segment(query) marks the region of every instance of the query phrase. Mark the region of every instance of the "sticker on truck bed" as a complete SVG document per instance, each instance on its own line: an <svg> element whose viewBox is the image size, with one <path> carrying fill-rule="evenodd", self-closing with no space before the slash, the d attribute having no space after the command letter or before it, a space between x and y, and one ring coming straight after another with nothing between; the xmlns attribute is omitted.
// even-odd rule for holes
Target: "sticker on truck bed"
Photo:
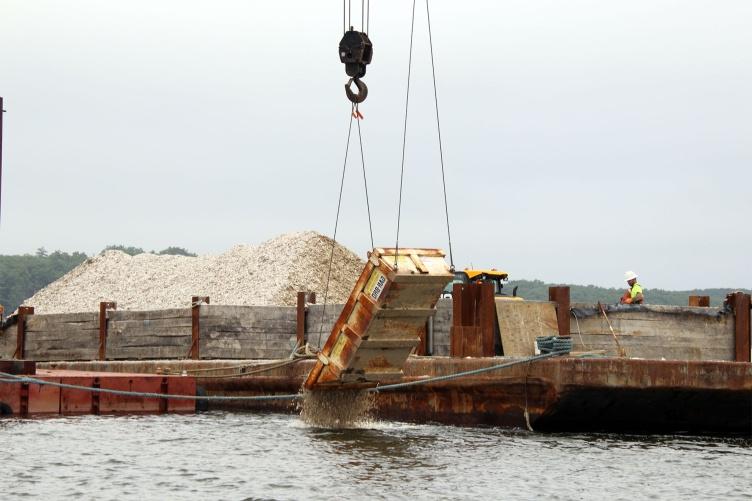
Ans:
<svg viewBox="0 0 752 501"><path fill-rule="evenodd" d="M367 283L365 289L366 293L375 301L377 301L381 295L385 287L387 282L387 277L377 270L374 270Z"/></svg>

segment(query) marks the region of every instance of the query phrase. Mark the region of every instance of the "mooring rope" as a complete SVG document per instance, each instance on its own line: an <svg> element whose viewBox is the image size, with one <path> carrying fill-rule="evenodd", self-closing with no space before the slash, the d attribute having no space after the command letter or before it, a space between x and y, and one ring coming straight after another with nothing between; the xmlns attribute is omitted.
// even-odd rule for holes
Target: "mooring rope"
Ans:
<svg viewBox="0 0 752 501"><path fill-rule="evenodd" d="M134 397L191 400L216 401L230 401L234 400L245 401L291 400L302 398L301 394L262 395L256 396L226 396L222 395L208 396L186 395L167 394L148 392L140 392L102 388L98 388L47 381L27 376L21 376L0 372L0 376L12 380L13 383L22 384L36 384L42 386L48 386L69 389Z"/></svg>
<svg viewBox="0 0 752 501"><path fill-rule="evenodd" d="M424 379L369 388L367 391L374 392L388 391L413 386L451 380L515 366L557 356L565 355L569 353L568 351L558 351L539 355L487 367L465 371L453 374L428 378Z"/></svg>
<svg viewBox="0 0 752 501"><path fill-rule="evenodd" d="M26 376L21 376L0 372L1 382L21 383L51 386L61 388L134 397L192 400L215 401L260 401L283 400L295 400L303 398L302 394L261 395L255 396L200 396L167 394L148 392L139 392L82 386L43 380ZM464 371L453 374L369 388L365 392L377 392L390 391L415 386L457 379L502 369L558 356L567 355L568 351L557 351L482 368Z"/></svg>

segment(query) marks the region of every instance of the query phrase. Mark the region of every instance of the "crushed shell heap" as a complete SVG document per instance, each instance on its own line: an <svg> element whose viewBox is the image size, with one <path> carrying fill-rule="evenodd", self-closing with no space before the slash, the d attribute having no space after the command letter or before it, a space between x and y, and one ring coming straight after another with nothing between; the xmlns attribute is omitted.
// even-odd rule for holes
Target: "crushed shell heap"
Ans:
<svg viewBox="0 0 752 501"><path fill-rule="evenodd" d="M296 305L298 291L314 291L318 302L323 302L333 240L316 232L308 231L281 235L257 246L237 245L221 255L192 257L145 254L131 256L120 251L108 251L87 260L67 274L38 292L23 304L35 307L37 314L97 311L100 301L115 301L119 310L154 310L189 306L191 296L209 296L211 304L238 305ZM344 303L356 281L365 264L357 255L345 247L335 243L327 303Z"/></svg>

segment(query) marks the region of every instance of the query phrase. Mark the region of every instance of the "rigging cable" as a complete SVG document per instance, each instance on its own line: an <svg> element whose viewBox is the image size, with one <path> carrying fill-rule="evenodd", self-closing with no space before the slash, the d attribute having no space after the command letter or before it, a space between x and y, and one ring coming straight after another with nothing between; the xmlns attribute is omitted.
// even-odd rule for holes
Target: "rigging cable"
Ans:
<svg viewBox="0 0 752 501"><path fill-rule="evenodd" d="M370 238L371 248L374 248L374 244L370 206L364 157L364 152L360 120L362 116L359 111L357 104L352 104L347 139L339 192L335 224L332 240L332 245L326 282L324 296L317 346L321 348L320 342L322 335L326 308L328 300L328 293L333 262L334 253L336 245L336 238L338 226L338 222L341 209L341 204L349 150L353 118L357 123L358 134L363 177Z"/></svg>
<svg viewBox="0 0 752 501"><path fill-rule="evenodd" d="M410 39L407 85L405 109L402 152L401 167L399 189L397 224L395 250L395 269L397 265L399 253L399 237L401 213L401 207L404 175L405 153L408 110L409 106L409 99L413 41L415 13L415 0L413 0Z"/></svg>
<svg viewBox="0 0 752 501"><path fill-rule="evenodd" d="M347 139L339 192L335 223L332 240L332 246L325 288L324 299L324 304L322 310L317 346L320 350L321 346L321 339L323 328L329 288L331 273L333 262L334 252L336 244L336 237L340 212L343 189L349 151L351 133L352 129L352 122L354 117L355 105L352 106L348 130Z"/></svg>
<svg viewBox="0 0 752 501"><path fill-rule="evenodd" d="M360 148L360 152L362 167L365 194L370 236L371 248L375 248L373 236L371 215L369 198L367 184L366 172L364 158L364 153L360 122L361 115L358 109L358 105L356 103L354 113L355 111L357 125Z"/></svg>
<svg viewBox="0 0 752 501"><path fill-rule="evenodd" d="M446 186L442 139L440 125L435 69L430 16L428 0L426 0L426 7L428 26L429 42L430 48L434 95L435 101L436 119L440 157L444 202L449 251L451 269L453 273L455 269L453 258L449 219L449 215Z"/></svg>

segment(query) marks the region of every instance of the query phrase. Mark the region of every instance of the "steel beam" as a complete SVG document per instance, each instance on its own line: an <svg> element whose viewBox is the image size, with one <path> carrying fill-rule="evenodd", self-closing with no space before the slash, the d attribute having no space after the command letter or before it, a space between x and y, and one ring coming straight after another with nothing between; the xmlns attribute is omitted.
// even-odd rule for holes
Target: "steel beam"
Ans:
<svg viewBox="0 0 752 501"><path fill-rule="evenodd" d="M107 310L116 308L116 302L100 302L99 307L99 346L98 355L100 360L106 360L106 343L108 331L108 325Z"/></svg>
<svg viewBox="0 0 752 501"><path fill-rule="evenodd" d="M693 307L710 307L710 296L704 296L690 295L688 299L688 306Z"/></svg>
<svg viewBox="0 0 752 501"><path fill-rule="evenodd" d="M742 292L736 292L727 295L726 301L730 305L734 312L735 318L735 361L740 362L751 362L751 349L750 308L751 303L750 299L750 295Z"/></svg>
<svg viewBox="0 0 752 501"><path fill-rule="evenodd" d="M26 316L34 314L34 307L20 306L18 309L17 334L16 341L16 349L13 358L18 359L23 359L25 356L25 344L26 322Z"/></svg>
<svg viewBox="0 0 752 501"><path fill-rule="evenodd" d="M559 336L570 336L570 288L567 286L553 286L549 288L549 301L556 302L557 322Z"/></svg>
<svg viewBox="0 0 752 501"><path fill-rule="evenodd" d="M200 308L201 304L209 304L209 296L192 296L191 305L192 335L191 350L190 348L189 358L194 359L200 359Z"/></svg>

